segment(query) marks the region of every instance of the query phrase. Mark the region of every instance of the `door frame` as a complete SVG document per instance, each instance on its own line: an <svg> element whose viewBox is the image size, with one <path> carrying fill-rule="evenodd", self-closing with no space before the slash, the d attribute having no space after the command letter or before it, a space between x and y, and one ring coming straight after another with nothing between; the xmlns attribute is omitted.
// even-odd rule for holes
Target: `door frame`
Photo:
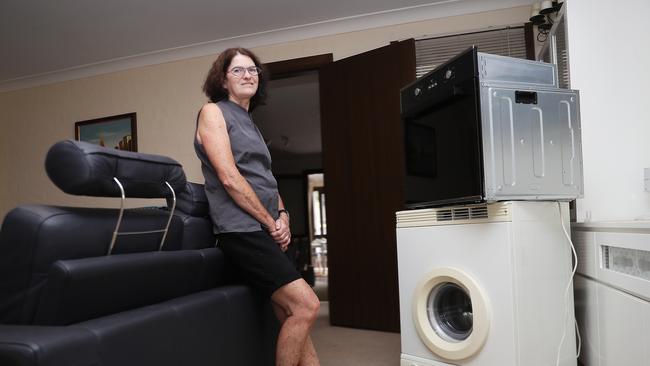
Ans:
<svg viewBox="0 0 650 366"><path fill-rule="evenodd" d="M323 67L333 62L333 56L332 52L327 54L322 54L311 56L296 58L267 63L264 63L263 66L269 74L269 80L275 80L299 75L299 74L312 71L318 71Z"/></svg>

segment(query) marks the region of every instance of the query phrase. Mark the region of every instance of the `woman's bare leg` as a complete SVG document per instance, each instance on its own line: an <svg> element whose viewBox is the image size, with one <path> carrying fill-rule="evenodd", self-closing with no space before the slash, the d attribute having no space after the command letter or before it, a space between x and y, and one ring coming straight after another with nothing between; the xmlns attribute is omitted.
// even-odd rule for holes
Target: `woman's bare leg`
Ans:
<svg viewBox="0 0 650 366"><path fill-rule="evenodd" d="M300 279L288 284L275 291L271 297L275 313L281 323L280 333L278 337L276 353L276 366L318 366L319 364L314 347L309 335L312 326L318 314L320 302L309 285L304 280Z"/></svg>

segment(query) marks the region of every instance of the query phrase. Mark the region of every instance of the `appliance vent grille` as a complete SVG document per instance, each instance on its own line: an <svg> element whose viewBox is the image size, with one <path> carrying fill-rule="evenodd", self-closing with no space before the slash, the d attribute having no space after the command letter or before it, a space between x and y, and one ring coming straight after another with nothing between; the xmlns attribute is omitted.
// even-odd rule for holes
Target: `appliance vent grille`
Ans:
<svg viewBox="0 0 650 366"><path fill-rule="evenodd" d="M435 213L435 221L455 221L462 220L485 219L489 218L488 210L487 205L480 205L482 206L460 207L454 207L450 208L438 209ZM504 214L501 211L500 214Z"/></svg>
<svg viewBox="0 0 650 366"><path fill-rule="evenodd" d="M608 270L620 273L647 281L650 280L650 251L638 249L610 246L602 246L603 267Z"/></svg>
<svg viewBox="0 0 650 366"><path fill-rule="evenodd" d="M470 215L469 212L469 208L461 208L454 210L454 220L464 220L469 219Z"/></svg>
<svg viewBox="0 0 650 366"><path fill-rule="evenodd" d="M444 210L440 210L436 212L436 220L439 221L449 221L453 220L453 210L451 209L446 209Z"/></svg>
<svg viewBox="0 0 650 366"><path fill-rule="evenodd" d="M475 219L484 218L488 218L488 211L487 206L478 206L476 207L472 207L470 210L470 218Z"/></svg>
<svg viewBox="0 0 650 366"><path fill-rule="evenodd" d="M471 223L504 222L511 220L511 204L508 202L499 202L495 203L489 203L466 205L454 207L446 207L397 212L396 221L397 227L412 227L436 225L449 225Z"/></svg>

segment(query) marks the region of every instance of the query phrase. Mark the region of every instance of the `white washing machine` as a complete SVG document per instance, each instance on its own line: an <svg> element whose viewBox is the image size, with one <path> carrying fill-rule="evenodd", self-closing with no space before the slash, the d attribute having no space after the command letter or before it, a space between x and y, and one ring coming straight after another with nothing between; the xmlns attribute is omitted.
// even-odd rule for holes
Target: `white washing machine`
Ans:
<svg viewBox="0 0 650 366"><path fill-rule="evenodd" d="M505 202L397 212L397 240L401 333L401 366L434 366L461 365L484 366L554 366L559 353L559 366L576 366L576 353L573 306L573 289L569 288L567 297L565 291L570 282L572 261L570 245L564 234L561 219L569 229L567 204L555 202Z"/></svg>

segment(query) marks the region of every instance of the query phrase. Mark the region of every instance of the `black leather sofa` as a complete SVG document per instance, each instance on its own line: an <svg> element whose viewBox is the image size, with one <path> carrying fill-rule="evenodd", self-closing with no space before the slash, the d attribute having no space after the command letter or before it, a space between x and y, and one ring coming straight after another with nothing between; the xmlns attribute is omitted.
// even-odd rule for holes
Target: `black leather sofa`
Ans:
<svg viewBox="0 0 650 366"><path fill-rule="evenodd" d="M259 297L248 287L238 283L222 253L215 245L202 186L186 182L182 167L172 159L160 156L119 151L69 140L58 143L51 148L46 159L46 169L53 182L66 193L108 197L168 198L168 208L144 208L124 210L118 234L114 234L121 209L59 207L40 205L19 206L6 215L0 233L0 366L30 366L225 365L273 365L278 327L268 300ZM123 194L114 178L123 186ZM168 226L167 233L159 231Z"/></svg>

